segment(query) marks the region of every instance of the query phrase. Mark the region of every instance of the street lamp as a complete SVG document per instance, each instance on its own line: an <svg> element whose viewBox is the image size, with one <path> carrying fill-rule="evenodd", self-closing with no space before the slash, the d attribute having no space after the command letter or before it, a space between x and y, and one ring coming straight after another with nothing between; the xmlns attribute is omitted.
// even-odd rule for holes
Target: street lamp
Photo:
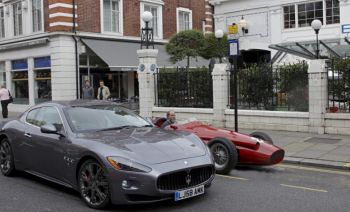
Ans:
<svg viewBox="0 0 350 212"><path fill-rule="evenodd" d="M319 44L318 35L320 30L322 26L322 22L320 20L316 19L312 21L311 25L315 32L316 36L316 57L318 60L320 55Z"/></svg>
<svg viewBox="0 0 350 212"><path fill-rule="evenodd" d="M241 17L243 18L239 21L239 25L241 28L244 36L246 33L248 33L248 31L247 26L248 26L247 22L244 18L244 16Z"/></svg>
<svg viewBox="0 0 350 212"><path fill-rule="evenodd" d="M215 31L215 37L217 38L218 42L218 50L219 62L222 63L222 59L221 48L221 41L224 35L224 34L223 30L219 29Z"/></svg>
<svg viewBox="0 0 350 212"><path fill-rule="evenodd" d="M153 16L151 12L147 11L144 11L141 17L142 19L145 23L145 27L142 27L141 30L141 49L142 49L144 45L148 50L149 46L152 46L154 50L153 32L153 28L151 28L149 27L149 23L153 18Z"/></svg>

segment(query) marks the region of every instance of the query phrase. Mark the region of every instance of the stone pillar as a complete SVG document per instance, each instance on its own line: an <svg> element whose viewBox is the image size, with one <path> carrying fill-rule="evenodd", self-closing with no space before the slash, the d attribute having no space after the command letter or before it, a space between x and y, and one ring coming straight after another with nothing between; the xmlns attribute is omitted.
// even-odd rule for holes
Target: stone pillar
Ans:
<svg viewBox="0 0 350 212"><path fill-rule="evenodd" d="M71 36L63 35L57 35L59 36L52 37L50 41L51 55L51 72L52 94L52 100L72 100L76 99L76 81L75 50L74 46L75 46L74 40Z"/></svg>
<svg viewBox="0 0 350 212"><path fill-rule="evenodd" d="M35 105L35 98L34 91L35 93L34 84L35 83L34 76L34 58L30 57L27 61L28 61L28 87L29 101L29 105Z"/></svg>
<svg viewBox="0 0 350 212"><path fill-rule="evenodd" d="M213 125L217 127L225 127L226 123L225 118L225 109L227 109L229 102L228 103L229 87L229 76L227 71L227 65L225 64L215 64L212 74L213 84L213 112L214 110L213 119Z"/></svg>
<svg viewBox="0 0 350 212"><path fill-rule="evenodd" d="M309 76L309 131L314 133L325 134L325 115L327 106L328 96L328 90L327 86L328 78L328 73L326 67L326 60L311 60L309 66L308 74Z"/></svg>
<svg viewBox="0 0 350 212"><path fill-rule="evenodd" d="M14 91L14 88L12 88L12 74L11 70L12 70L11 62L10 60L6 60L5 63L6 79L6 85L7 89L8 89L14 94L11 94L14 98L15 96L14 92L11 91Z"/></svg>
<svg viewBox="0 0 350 212"><path fill-rule="evenodd" d="M340 0L339 3L340 21L340 25L347 24L349 24L350 16L350 12L349 14L350 8L350 0ZM345 33L344 36L346 35Z"/></svg>
<svg viewBox="0 0 350 212"><path fill-rule="evenodd" d="M138 73L139 89L139 99L140 111L140 115L144 117L152 117L152 112L155 100L155 91L154 72L156 71L158 50L156 49L144 49L140 50L136 50L139 58L139 67L137 73Z"/></svg>

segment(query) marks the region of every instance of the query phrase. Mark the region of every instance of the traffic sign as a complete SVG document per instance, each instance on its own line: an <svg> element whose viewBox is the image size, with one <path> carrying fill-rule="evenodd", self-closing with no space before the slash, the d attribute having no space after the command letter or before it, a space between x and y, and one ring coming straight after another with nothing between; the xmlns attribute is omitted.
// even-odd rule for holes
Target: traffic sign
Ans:
<svg viewBox="0 0 350 212"><path fill-rule="evenodd" d="M233 40L229 40L229 52L230 56L240 55L239 50L239 40L237 39L231 39Z"/></svg>
<svg viewBox="0 0 350 212"><path fill-rule="evenodd" d="M350 24L345 24L343 25L342 26L342 33L347 34L349 34L350 32Z"/></svg>
<svg viewBox="0 0 350 212"><path fill-rule="evenodd" d="M238 34L238 28L237 24L233 23L231 24L233 25L229 25L228 28L228 34Z"/></svg>

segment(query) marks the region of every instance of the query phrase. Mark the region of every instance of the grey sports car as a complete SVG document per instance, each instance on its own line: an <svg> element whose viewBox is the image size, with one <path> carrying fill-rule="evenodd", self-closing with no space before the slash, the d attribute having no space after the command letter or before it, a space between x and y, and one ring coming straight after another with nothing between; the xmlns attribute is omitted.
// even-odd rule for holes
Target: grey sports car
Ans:
<svg viewBox="0 0 350 212"><path fill-rule="evenodd" d="M12 175L15 170L21 170L74 189L80 192L82 198L90 207L98 209L105 207L110 203L117 204L129 204L154 202L168 199L172 199L176 201L203 194L206 187L210 186L215 174L213 159L208 148L198 137L193 134L175 131L171 132L156 128L152 124L125 108L121 107L114 103L97 101L72 101L70 102L52 102L40 104L32 107L25 112L17 119L4 122L0 125L0 168L3 175L8 176Z"/></svg>

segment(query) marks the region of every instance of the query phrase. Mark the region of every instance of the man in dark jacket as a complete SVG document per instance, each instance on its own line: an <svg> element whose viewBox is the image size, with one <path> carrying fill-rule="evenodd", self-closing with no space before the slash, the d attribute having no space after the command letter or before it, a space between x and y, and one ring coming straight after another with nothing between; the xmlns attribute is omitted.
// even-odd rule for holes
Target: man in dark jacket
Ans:
<svg viewBox="0 0 350 212"><path fill-rule="evenodd" d="M167 116L167 120L165 121L164 122L161 126L161 128L164 128L172 124L175 124L176 122L176 115L174 111L168 111L166 115Z"/></svg>

